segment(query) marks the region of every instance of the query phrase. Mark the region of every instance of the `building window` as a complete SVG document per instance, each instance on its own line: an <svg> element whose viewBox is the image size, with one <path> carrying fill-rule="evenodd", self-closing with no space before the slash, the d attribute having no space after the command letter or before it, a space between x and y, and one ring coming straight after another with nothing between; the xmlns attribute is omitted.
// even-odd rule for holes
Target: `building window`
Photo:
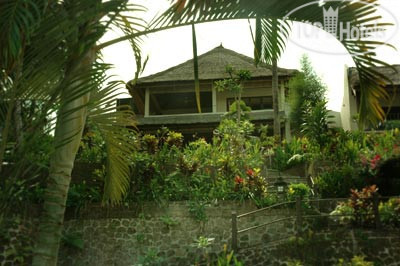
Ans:
<svg viewBox="0 0 400 266"><path fill-rule="evenodd" d="M158 93L150 94L150 115L166 115L183 114L198 113L195 92L183 92L181 93ZM200 95L201 109L202 113L208 113L212 112L212 92L201 92Z"/></svg>
<svg viewBox="0 0 400 266"><path fill-rule="evenodd" d="M250 107L253 110L258 110L273 109L273 103L272 96L259 96L257 97L242 97L242 101L244 101L246 105ZM234 98L228 98L227 101L227 110L229 110L229 108L234 102Z"/></svg>
<svg viewBox="0 0 400 266"><path fill-rule="evenodd" d="M117 99L117 107L122 106L120 105L125 106L130 106L132 111L137 114L138 112L138 110L135 104L134 105L134 101L133 98L119 98L121 99Z"/></svg>
<svg viewBox="0 0 400 266"><path fill-rule="evenodd" d="M387 120L400 120L400 107L394 107L390 108L390 112L388 114L387 112L389 111L388 108L384 107L383 109L385 113L387 113L386 121Z"/></svg>

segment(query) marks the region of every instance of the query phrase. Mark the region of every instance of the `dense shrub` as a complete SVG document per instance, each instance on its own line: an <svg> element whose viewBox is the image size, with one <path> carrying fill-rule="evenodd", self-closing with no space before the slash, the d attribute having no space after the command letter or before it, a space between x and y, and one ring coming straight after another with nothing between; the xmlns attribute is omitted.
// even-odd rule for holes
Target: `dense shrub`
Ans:
<svg viewBox="0 0 400 266"><path fill-rule="evenodd" d="M199 201L233 199L241 200L253 198L259 199L266 196L266 184L261 174L261 170L265 162L265 154L259 138L253 137L254 125L247 121L241 121L239 124L235 121L227 119L222 121L219 127L215 130L213 139L209 143L202 139L191 142L184 146L181 134L174 132L162 132L167 137L145 135L140 140L141 146L140 151L132 156L132 166L131 189L127 199L135 201L153 200L158 201L191 200Z"/></svg>
<svg viewBox="0 0 400 266"><path fill-rule="evenodd" d="M294 201L298 198L300 198L304 200L308 199L310 195L310 189L308 185L301 183L297 184L291 184L287 192L287 197L289 201Z"/></svg>
<svg viewBox="0 0 400 266"><path fill-rule="evenodd" d="M326 169L326 171L321 173L316 180L316 185L318 192L322 198L340 198L347 197L351 189L360 188L366 185L366 181L360 176L358 171L353 166L345 165L341 167L334 167L330 169Z"/></svg>
<svg viewBox="0 0 400 266"><path fill-rule="evenodd" d="M400 198L392 198L385 202L381 202L379 206L379 211L381 220L384 224L389 225L400 226Z"/></svg>
<svg viewBox="0 0 400 266"><path fill-rule="evenodd" d="M223 200L227 199L238 200L253 199L259 207L275 202L277 198L268 194L266 181L261 174L267 165L280 171L290 168L300 163L308 165L316 181L316 191L322 197L347 197L351 189L359 189L372 184L385 184L385 180L379 176L380 170L385 161L393 159L400 155L400 140L399 131L395 130L381 133L347 132L337 129L329 129L323 140L316 140L312 133L307 137L295 137L288 142L277 143L273 137L268 137L268 127L260 127L260 136L254 136L255 126L247 120L239 121L224 119L217 128L211 141L200 139L184 144L182 133L170 131L165 128L160 129L156 135L142 134L132 136L132 144L138 149L131 157L131 172L130 187L125 201L157 201L161 202L179 200L200 201ZM87 131L77 161L103 161L102 139L92 135L91 131ZM379 192L385 195L391 186L382 185ZM74 198L75 203L83 200L86 196L81 199ZM85 149L95 149L90 152ZM102 191L101 187L96 191Z"/></svg>
<svg viewBox="0 0 400 266"><path fill-rule="evenodd" d="M387 174L381 174L379 173L386 161L391 161L399 156L400 152L399 146L400 142L399 132L396 130L389 131L382 133L346 132L338 129L336 132L332 132L332 137L330 142L318 153L314 153L313 159L325 162L326 166L318 171L317 182L317 187L322 197L346 197L351 188L356 189L360 189L368 185L379 184L381 195L393 195L397 192L393 187L397 182L388 182Z"/></svg>
<svg viewBox="0 0 400 266"><path fill-rule="evenodd" d="M350 199L345 202L339 203L331 214L334 218L342 224L347 224L351 223L358 226L375 227L374 196L377 195L378 189L375 185L365 187L361 190L351 190ZM396 227L400 225L400 198L391 198L387 201L381 201L378 208L379 216L382 223L387 226L394 226Z"/></svg>

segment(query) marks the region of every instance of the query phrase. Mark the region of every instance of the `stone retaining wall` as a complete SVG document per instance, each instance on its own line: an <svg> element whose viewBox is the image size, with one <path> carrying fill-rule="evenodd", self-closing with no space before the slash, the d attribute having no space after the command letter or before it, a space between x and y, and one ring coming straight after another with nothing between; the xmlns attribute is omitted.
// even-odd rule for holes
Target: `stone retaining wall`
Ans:
<svg viewBox="0 0 400 266"><path fill-rule="evenodd" d="M84 216L91 219L68 220L65 224L67 235L81 235L84 241L84 246L82 250L63 245L59 255L59 265L94 265L98 266L107 265L139 265L147 260L154 261L162 261L161 265L191 265L200 260L204 260L204 253L209 257L214 257L223 250L223 246L231 244L231 212L235 210L239 214L257 209L251 203L239 204L231 202L223 202L217 205L206 207L206 221L197 221L189 212L188 203L181 202L162 207L151 204L144 205L139 215L126 211L116 212L104 214L105 210L94 208L89 208ZM384 255L383 261L393 263L381 265L397 265L392 261L400 261L400 242L399 231L381 233L370 231L361 237L362 241L354 242L354 238L349 237L349 230L332 229L324 233L313 233L309 225L306 234L307 240L292 240L295 235L294 220L287 220L265 227L239 234L239 250L238 255L245 265L285 265L284 261L295 259L305 260L302 255L314 249L316 258L307 260L313 265L325 265L341 257L352 257L353 253L370 252L372 256ZM250 217L244 217L238 220L239 230L285 217L294 213L290 210L275 210L267 213L259 213ZM215 239L209 247L203 249L197 247L195 241L201 236ZM370 249L371 243L379 243L375 250ZM313 264L322 253L321 262ZM318 251L319 246L325 253ZM317 239L324 240L320 244ZM374 239L369 242L364 239ZM357 250L353 249L356 244ZM340 237L329 237L336 235Z"/></svg>

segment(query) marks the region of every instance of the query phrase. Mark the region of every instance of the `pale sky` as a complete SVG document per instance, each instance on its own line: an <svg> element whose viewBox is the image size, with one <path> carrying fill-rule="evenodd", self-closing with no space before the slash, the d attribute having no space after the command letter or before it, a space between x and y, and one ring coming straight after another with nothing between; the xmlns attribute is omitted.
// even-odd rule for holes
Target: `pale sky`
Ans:
<svg viewBox="0 0 400 266"><path fill-rule="evenodd" d="M293 27L291 37L285 52L278 63L279 67L295 69L300 69L299 61L302 54L307 53L314 68L328 86L327 96L328 100L328 108L335 111L340 111L343 96L344 70L344 65L354 66L352 59L337 39L318 30L319 35L315 37L312 26L297 23ZM148 35L144 40L142 47L144 55L149 55L149 60L142 77L159 72L193 58L191 27L181 27ZM215 22L196 25L198 53L200 55L222 44L226 48L248 56L253 57L253 44L247 19L234 21ZM116 69L109 73L115 75L120 79L126 82L134 78L135 68L135 62L133 53L128 42L123 42L102 50L106 62L114 64ZM391 38L390 43L396 47L397 51L390 48L379 48L377 52L380 59L392 64L400 64L400 32L396 26L385 34L386 39ZM380 0L381 7L380 12L386 22L395 23L400 20L400 0ZM164 0L140 0L149 9L145 19L152 19L154 15L167 7L170 1ZM106 39L112 39L121 35L118 32L107 34ZM326 52L339 53L339 55L330 55ZM308 34L306 39L305 34Z"/></svg>

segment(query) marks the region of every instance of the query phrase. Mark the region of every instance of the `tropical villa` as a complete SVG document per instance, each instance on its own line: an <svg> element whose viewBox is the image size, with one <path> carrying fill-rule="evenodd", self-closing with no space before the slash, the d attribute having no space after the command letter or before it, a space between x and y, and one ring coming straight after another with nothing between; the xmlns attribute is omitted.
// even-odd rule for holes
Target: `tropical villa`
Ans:
<svg viewBox="0 0 400 266"><path fill-rule="evenodd" d="M144 132L153 133L162 126L181 132L188 137L194 134L201 136L210 136L234 100L234 95L228 91L220 92L216 90L213 82L230 77L225 71L228 64L237 70L248 70L251 74L251 79L245 82L241 99L251 108L250 119L256 124L268 124L273 122L272 79L271 66L265 65L255 66L254 59L225 48L221 45L198 57L201 106L202 113L198 114L194 89L193 59L158 73L138 79L134 86L132 81L126 85L134 99L120 99L118 104L131 104L137 116L138 128ZM278 68L280 95L280 113L282 124L282 131L289 132L288 123L288 110L285 104L285 97L288 91L287 86L288 81L297 70Z"/></svg>
<svg viewBox="0 0 400 266"><path fill-rule="evenodd" d="M358 127L354 118L358 112L360 104L360 82L358 73L356 67L351 67L349 68L345 67L345 73L344 96L341 113L343 129L348 130L356 130ZM382 102L381 105L386 114L386 121L400 120L400 97L398 90L400 83L400 65L393 65L393 68L389 67L376 67L375 69L389 78L392 82L386 84L386 90L390 97L390 103Z"/></svg>

